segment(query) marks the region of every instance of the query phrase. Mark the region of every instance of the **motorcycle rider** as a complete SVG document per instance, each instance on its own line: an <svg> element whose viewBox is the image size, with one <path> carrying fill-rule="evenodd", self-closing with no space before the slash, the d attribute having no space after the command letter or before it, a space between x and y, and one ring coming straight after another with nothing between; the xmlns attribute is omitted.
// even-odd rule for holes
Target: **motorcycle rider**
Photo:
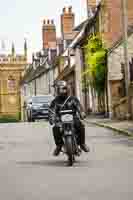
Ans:
<svg viewBox="0 0 133 200"><path fill-rule="evenodd" d="M86 152L89 152L89 149L85 143L85 128L83 124L79 118L84 119L85 115L85 114L79 101L75 96L69 96L68 93L68 87L66 82L64 81L58 81L55 85L55 87L57 95L53 101L51 103L49 107L49 122L51 125L55 125L53 127L53 134L56 146L56 148L54 151L54 155L57 156L58 156L60 152L63 145L63 141L60 133L60 129L58 125L59 123L58 111L61 109L67 109L75 111L74 121L74 125L76 129L76 133L78 136L77 142L81 149ZM77 117L77 113L79 114ZM80 114L80 118L79 116Z"/></svg>

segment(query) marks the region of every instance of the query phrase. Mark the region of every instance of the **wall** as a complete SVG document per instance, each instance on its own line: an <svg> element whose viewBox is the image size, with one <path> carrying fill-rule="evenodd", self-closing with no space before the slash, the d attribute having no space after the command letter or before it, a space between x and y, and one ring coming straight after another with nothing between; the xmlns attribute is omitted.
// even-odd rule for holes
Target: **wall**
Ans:
<svg viewBox="0 0 133 200"><path fill-rule="evenodd" d="M122 63L124 63L123 48L123 44L121 43L115 47L113 48L108 57L108 91L110 106L110 117L124 118L125 114L125 110L127 110L127 106L126 101L124 101L119 91L121 87L124 91L124 89L122 85L122 81L124 78L122 72L121 62ZM133 55L133 34L129 36L128 41L128 45L129 61L132 59ZM115 106L116 105L118 106Z"/></svg>
<svg viewBox="0 0 133 200"><path fill-rule="evenodd" d="M118 40L122 33L122 9L121 0L102 0L101 18L101 31L103 36L104 42L105 42L107 47L110 47ZM129 25L133 24L133 1L131 0L127 0L128 8L127 12L128 16L128 23Z"/></svg>
<svg viewBox="0 0 133 200"><path fill-rule="evenodd" d="M22 73L23 69L24 71L24 66L20 64L20 65L18 64L10 65L10 63L6 64L4 64L0 65L0 115L2 116L9 115L17 117L21 111L21 102L20 85L20 81Z"/></svg>

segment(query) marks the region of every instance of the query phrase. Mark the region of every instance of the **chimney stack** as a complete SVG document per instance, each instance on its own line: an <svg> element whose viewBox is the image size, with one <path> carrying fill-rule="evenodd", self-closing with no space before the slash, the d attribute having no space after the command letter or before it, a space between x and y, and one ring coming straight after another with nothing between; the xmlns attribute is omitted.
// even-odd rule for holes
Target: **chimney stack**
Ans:
<svg viewBox="0 0 133 200"><path fill-rule="evenodd" d="M56 47L56 28L54 22L54 20L48 20L50 19L46 20L43 21L42 32L43 48L43 49L47 49L50 48L55 49Z"/></svg>
<svg viewBox="0 0 133 200"><path fill-rule="evenodd" d="M64 39L68 39L68 36L69 38L71 34L72 36L74 26L75 24L75 16L73 12L72 13L72 8L71 6L67 8L65 7L63 8L63 12L61 16L61 28L62 38Z"/></svg>

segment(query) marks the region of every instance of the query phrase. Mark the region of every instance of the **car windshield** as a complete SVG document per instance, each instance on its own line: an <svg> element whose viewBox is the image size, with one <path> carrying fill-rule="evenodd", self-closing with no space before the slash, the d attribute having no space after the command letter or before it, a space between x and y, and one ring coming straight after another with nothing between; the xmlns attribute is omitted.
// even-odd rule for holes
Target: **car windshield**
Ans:
<svg viewBox="0 0 133 200"><path fill-rule="evenodd" d="M33 97L32 100L33 103L47 103L51 101L52 100L52 96L35 96L37 97Z"/></svg>

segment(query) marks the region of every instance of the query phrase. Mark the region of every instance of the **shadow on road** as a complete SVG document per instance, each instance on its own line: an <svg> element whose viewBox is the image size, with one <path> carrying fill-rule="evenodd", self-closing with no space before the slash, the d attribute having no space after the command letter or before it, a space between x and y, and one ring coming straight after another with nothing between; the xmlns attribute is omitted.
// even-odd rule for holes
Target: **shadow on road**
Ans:
<svg viewBox="0 0 133 200"><path fill-rule="evenodd" d="M43 160L41 161L27 161L17 162L17 164L22 165L30 165L45 166L51 166L62 167L66 165L67 163L67 161L59 160Z"/></svg>
<svg viewBox="0 0 133 200"><path fill-rule="evenodd" d="M32 165L36 166L40 166L51 167L49 166L54 167L66 167L68 163L66 160L44 160L42 161L25 161L17 162L18 165L30 165L28 166ZM81 166L80 164L82 163L82 167L85 163L86 166L88 162L86 161L81 161L81 162L79 161L75 161L75 165L77 166Z"/></svg>

